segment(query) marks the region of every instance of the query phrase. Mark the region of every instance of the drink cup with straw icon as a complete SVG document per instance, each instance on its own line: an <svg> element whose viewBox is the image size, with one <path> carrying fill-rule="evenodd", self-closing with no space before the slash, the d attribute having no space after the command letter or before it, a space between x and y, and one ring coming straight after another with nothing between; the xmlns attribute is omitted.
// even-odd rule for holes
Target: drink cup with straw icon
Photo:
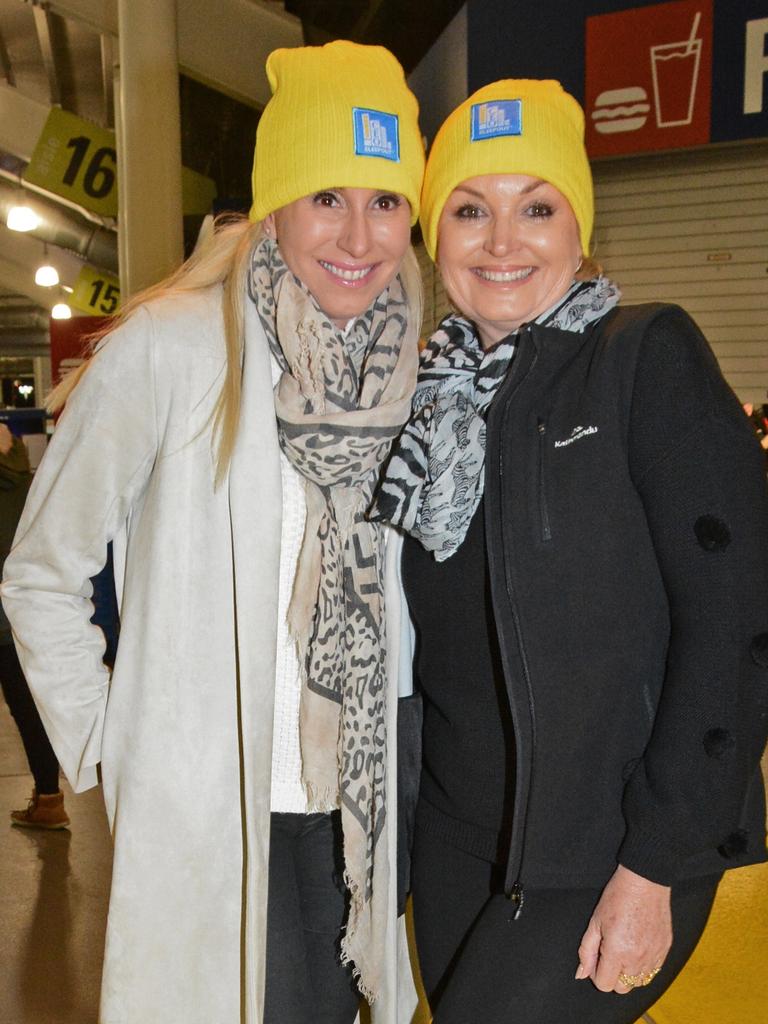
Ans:
<svg viewBox="0 0 768 1024"><path fill-rule="evenodd" d="M661 128L688 125L692 122L701 55L702 40L696 37L702 13L697 11L688 39L680 42L663 44L651 47L650 54L657 126Z"/></svg>

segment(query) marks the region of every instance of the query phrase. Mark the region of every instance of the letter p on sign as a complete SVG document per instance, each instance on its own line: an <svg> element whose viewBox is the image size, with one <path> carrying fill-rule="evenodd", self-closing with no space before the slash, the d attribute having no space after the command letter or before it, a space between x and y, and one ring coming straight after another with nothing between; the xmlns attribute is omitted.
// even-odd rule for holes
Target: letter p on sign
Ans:
<svg viewBox="0 0 768 1024"><path fill-rule="evenodd" d="M764 18L746 22L745 57L744 97L744 114L761 113L763 108L763 80L768 71L768 56L765 51L766 37L768 37L768 18Z"/></svg>

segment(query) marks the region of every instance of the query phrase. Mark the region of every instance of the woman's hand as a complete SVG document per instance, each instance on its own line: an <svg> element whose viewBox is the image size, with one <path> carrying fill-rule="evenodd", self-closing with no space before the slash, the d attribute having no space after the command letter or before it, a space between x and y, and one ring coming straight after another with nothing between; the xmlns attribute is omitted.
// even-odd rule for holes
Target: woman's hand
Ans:
<svg viewBox="0 0 768 1024"><path fill-rule="evenodd" d="M636 985L622 983L620 976L637 979L636 986L645 983L642 976L647 976L661 967L672 943L672 927L670 905L670 888L653 882L620 865L604 889L579 946L579 967L576 973L577 980L591 978L598 990L626 994Z"/></svg>

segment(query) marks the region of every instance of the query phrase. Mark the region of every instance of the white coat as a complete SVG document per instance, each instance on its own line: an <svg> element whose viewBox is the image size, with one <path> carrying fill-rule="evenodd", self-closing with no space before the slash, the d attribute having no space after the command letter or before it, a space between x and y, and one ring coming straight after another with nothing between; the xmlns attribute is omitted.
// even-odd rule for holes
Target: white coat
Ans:
<svg viewBox="0 0 768 1024"><path fill-rule="evenodd" d="M222 380L224 351L220 288L156 300L135 312L100 349L70 399L35 478L5 572L3 603L11 621L22 664L63 770L77 792L101 781L114 842L114 863L102 985L101 1024L261 1024L263 1012L274 675L281 518L281 482L268 346L252 303L247 302L241 421L228 479L215 491L210 418ZM372 1011L374 1024L400 1024L411 1019L416 999L392 891L384 987ZM116 585L122 609L119 653L111 680L102 663L103 634L91 623L90 578L102 568L109 540L114 540ZM391 614L387 659L390 670L388 847L395 879L395 748L400 626L394 548L390 545L387 585Z"/></svg>

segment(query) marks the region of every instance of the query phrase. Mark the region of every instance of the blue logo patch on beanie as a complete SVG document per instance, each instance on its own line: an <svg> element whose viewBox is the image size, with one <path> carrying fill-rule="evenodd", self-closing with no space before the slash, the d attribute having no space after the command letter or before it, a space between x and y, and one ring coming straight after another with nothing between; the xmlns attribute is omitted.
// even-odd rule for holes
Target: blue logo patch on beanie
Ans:
<svg viewBox="0 0 768 1024"><path fill-rule="evenodd" d="M522 102L519 98L514 100L500 100L474 104L471 109L471 142L503 136L516 136L522 134Z"/></svg>
<svg viewBox="0 0 768 1024"><path fill-rule="evenodd" d="M354 107L353 112L353 119L355 154L359 156L379 157L399 162L400 158L399 145L399 124L397 115L365 108Z"/></svg>

